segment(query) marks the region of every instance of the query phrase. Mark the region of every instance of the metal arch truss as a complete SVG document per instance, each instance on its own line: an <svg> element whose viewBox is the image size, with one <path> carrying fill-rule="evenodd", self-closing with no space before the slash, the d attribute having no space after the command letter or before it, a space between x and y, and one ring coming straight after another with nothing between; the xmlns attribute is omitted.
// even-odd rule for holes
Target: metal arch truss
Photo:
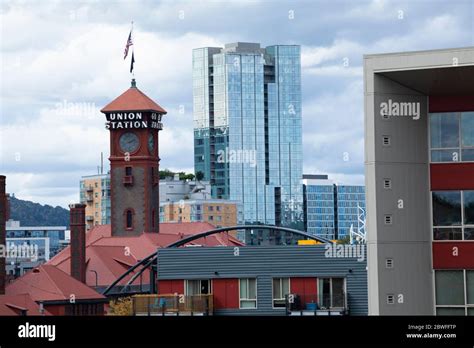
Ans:
<svg viewBox="0 0 474 348"><path fill-rule="evenodd" d="M251 230L256 229L271 230L291 233L302 236L302 237L324 243L334 243L333 241L297 230L289 228L269 225L241 225L239 226L224 227L211 230L190 236L179 240L166 246L165 248L176 248L198 239L212 235L237 230ZM124 293L127 288L147 269L150 268L157 258L157 252L154 252L143 259L139 261L125 272L103 291L103 295L107 295L118 283L142 265L141 269L137 273L133 275L127 283L122 289L120 293Z"/></svg>

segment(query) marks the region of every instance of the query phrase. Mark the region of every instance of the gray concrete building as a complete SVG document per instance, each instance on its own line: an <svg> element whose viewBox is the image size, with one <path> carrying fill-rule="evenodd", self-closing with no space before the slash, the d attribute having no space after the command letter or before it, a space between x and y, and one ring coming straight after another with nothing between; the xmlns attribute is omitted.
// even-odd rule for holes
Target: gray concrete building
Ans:
<svg viewBox="0 0 474 348"><path fill-rule="evenodd" d="M474 162L472 137L474 130L474 47L454 49L369 55L364 56L365 155L367 214L369 315L395 315L474 314L474 275L471 270L474 265L474 243L471 239L472 221L468 220L474 206L467 201L474 187ZM453 195L461 197L455 204L446 199L439 205L434 201L441 195ZM448 146L435 145L439 142L454 143ZM462 250L457 257L453 256L452 250ZM440 231L444 231L445 238L440 238ZM437 221L446 221L439 226Z"/></svg>

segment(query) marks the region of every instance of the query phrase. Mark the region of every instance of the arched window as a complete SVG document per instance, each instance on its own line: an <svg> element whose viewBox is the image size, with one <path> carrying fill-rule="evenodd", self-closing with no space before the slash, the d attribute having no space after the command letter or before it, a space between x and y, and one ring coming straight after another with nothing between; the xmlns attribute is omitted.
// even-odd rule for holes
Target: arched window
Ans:
<svg viewBox="0 0 474 348"><path fill-rule="evenodd" d="M126 229L133 229L133 217L134 213L132 209L127 209L125 212L125 225Z"/></svg>

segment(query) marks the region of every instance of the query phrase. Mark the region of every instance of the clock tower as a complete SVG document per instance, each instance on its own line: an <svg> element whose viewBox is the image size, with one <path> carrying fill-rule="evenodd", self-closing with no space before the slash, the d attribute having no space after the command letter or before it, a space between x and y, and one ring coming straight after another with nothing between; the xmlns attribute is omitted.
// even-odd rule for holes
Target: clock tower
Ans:
<svg viewBox="0 0 474 348"><path fill-rule="evenodd" d="M162 128L161 120L166 111L136 87L135 79L132 79L131 87L101 110L106 115L106 127L110 133L111 197L111 222L112 236L124 236L139 235L144 232L159 232L159 160L158 133Z"/></svg>

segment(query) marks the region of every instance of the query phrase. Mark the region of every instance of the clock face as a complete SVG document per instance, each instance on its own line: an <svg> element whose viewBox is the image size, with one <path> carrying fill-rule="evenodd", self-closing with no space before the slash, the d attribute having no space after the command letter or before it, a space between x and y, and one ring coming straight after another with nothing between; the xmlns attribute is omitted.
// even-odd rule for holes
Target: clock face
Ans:
<svg viewBox="0 0 474 348"><path fill-rule="evenodd" d="M123 134L120 138L119 143L120 147L123 152L133 152L138 149L139 145L139 139L138 137L135 133L129 132Z"/></svg>
<svg viewBox="0 0 474 348"><path fill-rule="evenodd" d="M154 149L154 139L153 134L150 134L148 140L148 148L151 153Z"/></svg>

